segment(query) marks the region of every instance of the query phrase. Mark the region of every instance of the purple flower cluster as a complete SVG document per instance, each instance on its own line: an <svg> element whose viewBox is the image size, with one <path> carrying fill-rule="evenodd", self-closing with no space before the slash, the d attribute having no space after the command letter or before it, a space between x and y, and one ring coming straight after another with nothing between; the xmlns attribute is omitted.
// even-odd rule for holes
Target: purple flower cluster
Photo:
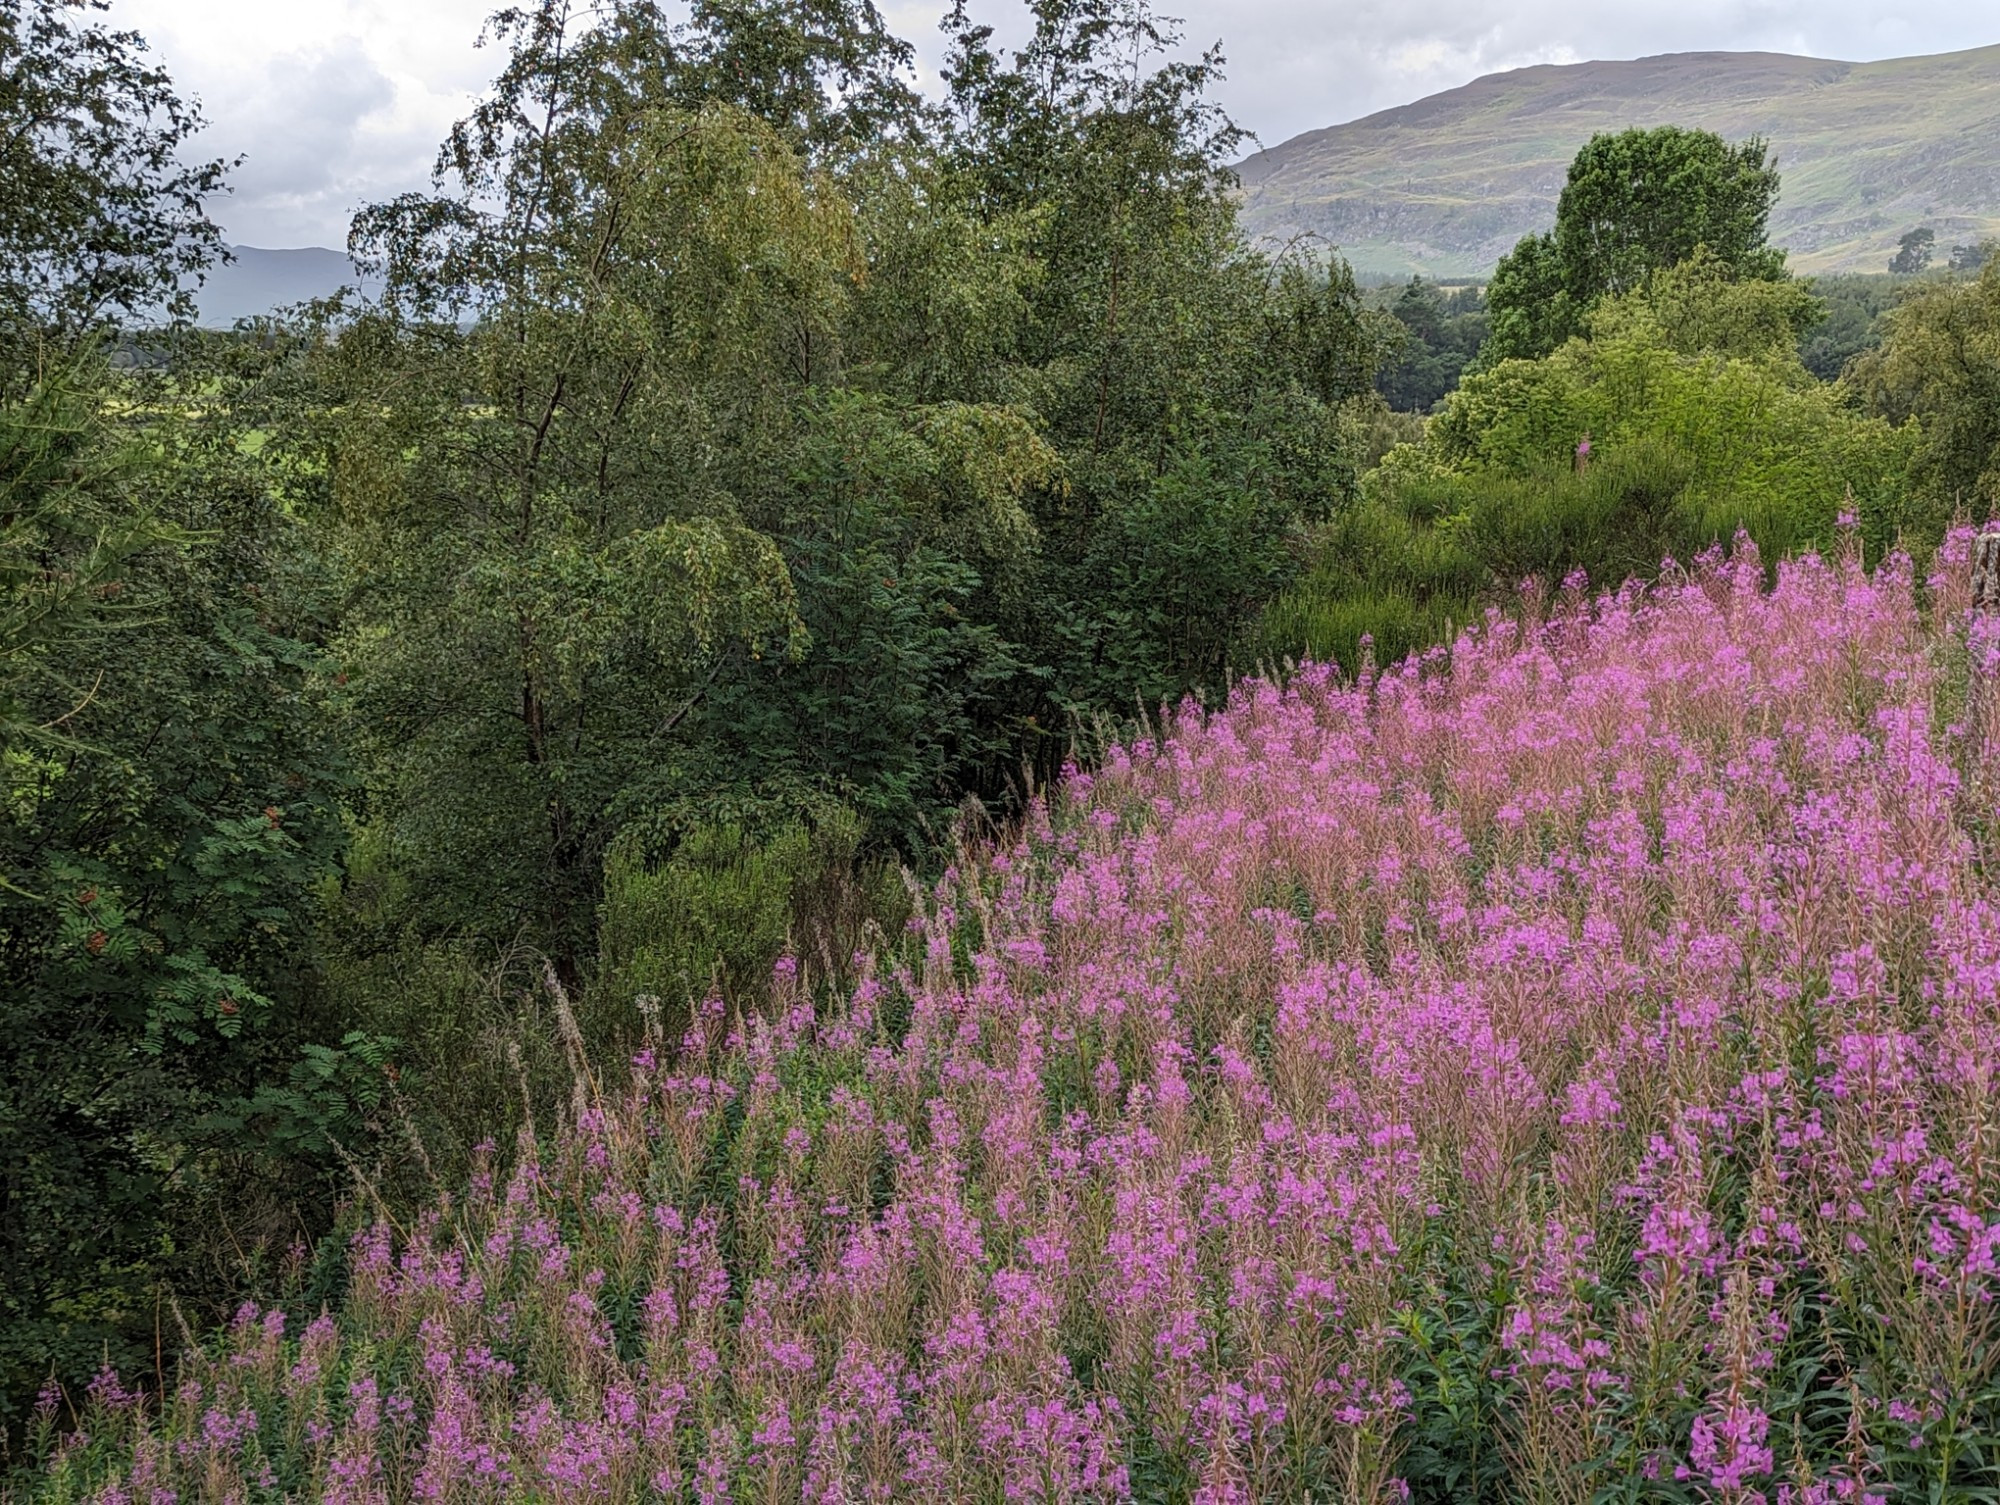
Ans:
<svg viewBox="0 0 2000 1505"><path fill-rule="evenodd" d="M850 997L821 997L788 965L759 1016L705 1009L554 1136L488 1156L462 1196L354 1234L343 1305L305 1324L249 1309L154 1403L103 1377L46 1479L50 1499L165 1505L178 1501L1018 1501L1407 1499L1436 1394L1445 1307L1484 1313L1457 1342L1519 1498L1586 1498L1603 1475L1741 1505L1942 1496L1974 1476L2000 1358L2000 901L1988 852L1997 781L1994 697L1967 697L1991 634L1966 630L1963 533L1921 584L1905 559L1804 558L1766 574L1749 547L1593 600L1580 583L1359 683L1310 666L1285 687L1252 681L1217 715L1187 710L1032 811L1017 839L946 875L910 934Z"/></svg>

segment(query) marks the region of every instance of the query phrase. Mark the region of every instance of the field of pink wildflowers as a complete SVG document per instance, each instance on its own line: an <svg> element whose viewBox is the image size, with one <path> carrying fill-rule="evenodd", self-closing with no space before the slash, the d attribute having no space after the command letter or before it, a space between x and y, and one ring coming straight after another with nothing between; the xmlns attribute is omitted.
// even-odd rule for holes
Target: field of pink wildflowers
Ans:
<svg viewBox="0 0 2000 1505"><path fill-rule="evenodd" d="M1766 576L1749 551L1594 600L1576 587L1359 683L1310 667L1073 775L1011 842L964 862L852 997L822 998L782 965L772 1013L738 1020L712 1007L614 1081L581 1079L570 1123L514 1148L424 1214L361 1227L333 1311L246 1308L161 1401L139 1401L111 1377L47 1414L42 1496L58 1502L787 1501L1978 1500L1999 1488L2000 903L1988 851L1997 784L1968 697L1966 535L1956 534L1923 585L1903 560L1803 559Z"/></svg>

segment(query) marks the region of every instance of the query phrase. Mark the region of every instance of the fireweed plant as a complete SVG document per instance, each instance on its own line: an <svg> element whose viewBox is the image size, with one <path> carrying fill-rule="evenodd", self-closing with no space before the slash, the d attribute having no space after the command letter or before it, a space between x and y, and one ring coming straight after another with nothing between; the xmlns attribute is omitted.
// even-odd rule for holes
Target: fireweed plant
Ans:
<svg viewBox="0 0 2000 1505"><path fill-rule="evenodd" d="M1900 556L1864 570L1850 532L1845 550L1765 569L1748 547L1594 599L1580 581L1385 672L1245 684L1220 714L1185 711L1036 808L1015 841L962 862L852 996L820 999L782 962L770 1013L730 1018L714 1004L602 1086L583 1074L568 1123L522 1141L413 1221L372 1220L351 1234L338 1299L248 1308L154 1401L103 1375L86 1396L46 1398L38 1434L43 1498L113 1505L272 1501L1071 1501L1678 1500L1807 1502L1988 1499L1999 1482L2000 902L1986 854L2000 766L2000 709L1966 685L2000 655L1968 616L1967 533L1952 535L1923 586Z"/></svg>

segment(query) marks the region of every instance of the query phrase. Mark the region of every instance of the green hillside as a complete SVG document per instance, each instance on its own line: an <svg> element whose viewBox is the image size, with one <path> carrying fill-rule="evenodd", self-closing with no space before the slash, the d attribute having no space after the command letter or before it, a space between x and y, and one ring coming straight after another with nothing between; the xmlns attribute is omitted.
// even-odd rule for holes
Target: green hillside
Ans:
<svg viewBox="0 0 2000 1505"><path fill-rule="evenodd" d="M1854 63L1763 53L1692 52L1627 61L1538 66L1490 76L1399 108L1293 138L1241 163L1247 226L1272 240L1313 233L1341 246L1361 274L1469 275L1488 270L1521 236L1550 226L1568 162L1594 132L1671 123L1707 128L1733 139L1760 134L1771 142L1785 181L1771 230L1801 271L1881 270L1903 232L1923 224L1935 229L1939 251L2000 232L2000 46L1943 55Z"/></svg>

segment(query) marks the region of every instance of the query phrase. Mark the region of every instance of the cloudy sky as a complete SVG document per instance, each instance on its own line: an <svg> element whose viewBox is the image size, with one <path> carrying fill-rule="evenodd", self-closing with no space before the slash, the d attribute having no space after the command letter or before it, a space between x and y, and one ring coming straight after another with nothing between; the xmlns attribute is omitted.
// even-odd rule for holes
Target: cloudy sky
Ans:
<svg viewBox="0 0 2000 1505"><path fill-rule="evenodd" d="M113 0L113 19L146 35L185 91L201 98L210 121L209 151L246 158L216 216L235 242L262 246L341 245L354 207L423 184L438 141L495 69L498 59L473 45L493 0ZM1189 43L1223 41L1230 61L1222 102L1266 143L1423 97L1489 72L1535 63L1634 57L1672 51L1762 49L1862 61L2000 43L2000 19L1987 4L1915 5L1906 0L1299 0L1164 0L1160 9L1185 17ZM939 56L936 0L888 0L882 7L898 30L917 44L930 78ZM977 8L1004 26L1019 0L989 0Z"/></svg>

